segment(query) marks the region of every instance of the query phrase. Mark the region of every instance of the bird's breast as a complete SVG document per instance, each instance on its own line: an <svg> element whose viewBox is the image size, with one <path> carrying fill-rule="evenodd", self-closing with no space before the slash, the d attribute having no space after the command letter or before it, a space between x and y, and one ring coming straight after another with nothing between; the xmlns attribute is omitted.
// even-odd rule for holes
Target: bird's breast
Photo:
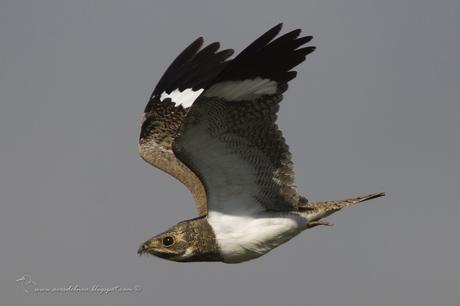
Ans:
<svg viewBox="0 0 460 306"><path fill-rule="evenodd" d="M307 221L301 216L284 212L263 212L249 216L231 215L210 211L208 214L208 222L211 226L215 234L220 253L224 262L231 263L237 263L256 258L268 252L274 248L288 241L302 231Z"/></svg>

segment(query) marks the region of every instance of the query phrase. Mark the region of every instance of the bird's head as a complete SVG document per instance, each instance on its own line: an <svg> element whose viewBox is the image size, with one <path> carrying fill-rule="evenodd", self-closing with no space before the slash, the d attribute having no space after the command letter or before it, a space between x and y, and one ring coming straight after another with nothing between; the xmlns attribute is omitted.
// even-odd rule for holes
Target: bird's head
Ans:
<svg viewBox="0 0 460 306"><path fill-rule="evenodd" d="M138 254L148 253L168 260L179 261L183 261L194 254L194 249L192 245L188 240L187 229L187 224L183 223L179 223L160 234L153 237L142 244L138 250Z"/></svg>
<svg viewBox="0 0 460 306"><path fill-rule="evenodd" d="M218 250L214 234L205 218L201 217L195 219L184 221L177 224L160 234L153 237L142 244L137 251L139 255L146 253L165 259L179 262L200 261L213 261L220 260L220 256Z"/></svg>

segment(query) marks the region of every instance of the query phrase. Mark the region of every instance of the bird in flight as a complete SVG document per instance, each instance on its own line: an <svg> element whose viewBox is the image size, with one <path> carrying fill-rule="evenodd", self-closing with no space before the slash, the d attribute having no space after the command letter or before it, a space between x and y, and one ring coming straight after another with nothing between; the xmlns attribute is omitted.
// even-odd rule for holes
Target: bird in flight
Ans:
<svg viewBox="0 0 460 306"><path fill-rule="evenodd" d="M179 262L220 261L227 263L239 263L259 257L294 237L306 229L320 225L330 225L324 218L344 207L385 195L380 193L344 200L311 203L297 191L289 149L276 123L278 109L289 82L297 75L292 69L305 60L306 56L316 49L312 46L303 46L312 40L312 36L300 36L300 28L278 37L283 24L278 24L257 39L233 59L229 59L234 52L230 49L220 50L218 41L202 48L203 38L196 39L173 61L156 86L145 109L140 135L139 146L140 155L144 160L178 179L192 192L199 217L181 222L148 240L139 247L138 254L148 253L165 259Z"/></svg>

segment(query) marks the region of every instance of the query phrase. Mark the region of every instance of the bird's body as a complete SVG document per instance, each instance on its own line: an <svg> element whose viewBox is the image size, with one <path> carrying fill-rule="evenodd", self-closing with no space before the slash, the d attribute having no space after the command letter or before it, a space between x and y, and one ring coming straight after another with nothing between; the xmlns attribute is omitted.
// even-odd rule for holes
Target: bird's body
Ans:
<svg viewBox="0 0 460 306"><path fill-rule="evenodd" d="M139 248L139 253L146 252L170 260L183 262L198 261L222 261L228 263L238 263L259 257L294 237L305 229L319 225L328 225L321 219L344 207L384 195L376 194L347 200L311 203L297 192L290 152L276 123L278 109L289 82L297 73L290 70L304 60L314 47L298 48L311 40L311 36L299 37L300 30L295 30L275 39L281 28L281 23L267 32L251 44L234 59L229 60L232 50L218 51L220 44L214 43L200 50L203 40L198 39L182 52L168 69L157 85L145 109L139 144L140 154L146 161L172 175L186 185L194 195L199 217L178 223L163 233L148 240Z"/></svg>
<svg viewBox="0 0 460 306"><path fill-rule="evenodd" d="M237 263L256 258L263 255L278 246L286 242L298 234L305 229L308 223L308 219L299 213L285 212L269 212L265 211L248 216L243 216L229 215L216 212L208 214L208 221L214 231L221 256L223 261L229 263Z"/></svg>

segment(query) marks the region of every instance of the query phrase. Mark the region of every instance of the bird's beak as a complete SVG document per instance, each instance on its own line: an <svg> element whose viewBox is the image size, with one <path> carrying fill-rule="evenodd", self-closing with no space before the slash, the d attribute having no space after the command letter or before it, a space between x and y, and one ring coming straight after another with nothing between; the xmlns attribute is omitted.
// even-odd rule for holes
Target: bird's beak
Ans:
<svg viewBox="0 0 460 306"><path fill-rule="evenodd" d="M152 239L148 240L141 245L138 250L138 254L141 255L145 253L153 253L155 249L157 249L159 246L159 242L156 240L158 239Z"/></svg>
<svg viewBox="0 0 460 306"><path fill-rule="evenodd" d="M138 252L138 255L141 255L146 251L147 247L145 243L143 244L139 247L137 254Z"/></svg>

